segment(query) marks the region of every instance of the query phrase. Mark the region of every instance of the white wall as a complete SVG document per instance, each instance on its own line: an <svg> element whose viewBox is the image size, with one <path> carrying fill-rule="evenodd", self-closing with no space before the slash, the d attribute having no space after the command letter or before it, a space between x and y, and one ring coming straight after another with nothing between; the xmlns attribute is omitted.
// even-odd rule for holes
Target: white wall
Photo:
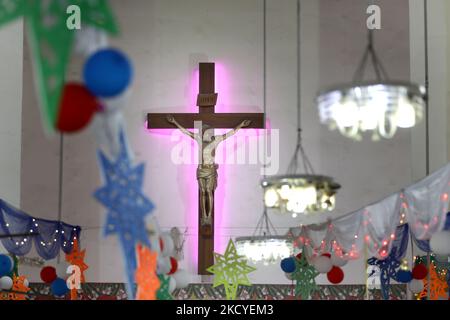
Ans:
<svg viewBox="0 0 450 320"><path fill-rule="evenodd" d="M0 132L0 198L5 200L16 206L20 206L20 187L21 131L22 101L22 76L23 54L23 22L21 20L0 29L0 43L3 43L0 53L0 93L1 101Z"/></svg>
<svg viewBox="0 0 450 320"><path fill-rule="evenodd" d="M0 41L3 45L0 51L0 95L1 99L0 114L0 199L7 201L15 206L20 206L21 184L20 174L21 170L21 127L22 105L22 85L23 45L23 23L21 19L19 21L0 29ZM0 242L0 253L5 251Z"/></svg>

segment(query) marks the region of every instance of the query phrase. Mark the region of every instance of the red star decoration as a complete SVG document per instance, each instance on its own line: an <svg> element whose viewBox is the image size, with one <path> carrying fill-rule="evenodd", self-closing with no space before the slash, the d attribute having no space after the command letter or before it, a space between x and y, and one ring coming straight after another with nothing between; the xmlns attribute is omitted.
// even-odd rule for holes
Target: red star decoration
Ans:
<svg viewBox="0 0 450 320"><path fill-rule="evenodd" d="M71 253L70 254L66 254L66 260L69 264L78 266L80 270L81 275L80 277L80 281L81 283L85 283L85 278L84 271L85 271L89 268L87 264L84 261L85 257L86 249L85 249L81 251L79 249L78 240L74 238L73 243L73 248Z"/></svg>
<svg viewBox="0 0 450 320"><path fill-rule="evenodd" d="M160 282L157 276L157 253L152 251L148 248L138 243L137 249L138 261L138 266L136 270L135 278L137 286L136 300L156 300L157 289L158 290L160 286Z"/></svg>
<svg viewBox="0 0 450 320"><path fill-rule="evenodd" d="M73 248L71 253L70 254L66 254L66 260L70 265L74 265L78 267L80 271L80 281L81 283L85 283L85 278L84 271L85 271L89 268L88 266L84 261L85 257L86 249L85 249L81 251L79 249L78 240L75 238L73 241ZM71 300L77 300L77 290L78 289L75 288L71 289L71 295L70 293Z"/></svg>
<svg viewBox="0 0 450 320"><path fill-rule="evenodd" d="M29 287L25 285L26 276L15 276L14 274L13 279L13 286L11 290L15 292L14 293L10 293L9 296L9 300L26 300L26 294L27 293L30 289ZM25 294L19 294L16 292L21 292L25 293Z"/></svg>

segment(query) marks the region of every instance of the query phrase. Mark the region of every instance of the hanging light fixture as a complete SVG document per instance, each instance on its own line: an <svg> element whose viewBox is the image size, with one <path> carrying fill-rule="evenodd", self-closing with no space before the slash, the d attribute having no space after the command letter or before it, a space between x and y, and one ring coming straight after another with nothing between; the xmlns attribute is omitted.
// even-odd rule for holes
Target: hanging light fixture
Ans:
<svg viewBox="0 0 450 320"><path fill-rule="evenodd" d="M297 24L298 30L297 53L297 85L298 83L297 98L298 123L297 126L297 144L286 175L266 177L262 180L262 186L264 190L264 200L266 208L273 209L281 213L290 213L295 219L300 214L307 214L331 211L335 208L335 195L340 186L330 177L315 174L312 166L306 154L302 145L301 112L301 74L300 70L301 60L301 50L300 45L301 41L300 18L300 0L297 1ZM303 163L304 173L299 175L298 171L298 165L301 159Z"/></svg>
<svg viewBox="0 0 450 320"><path fill-rule="evenodd" d="M276 231L268 216L266 208L264 208L263 214L259 220L252 236L240 237L235 239L236 248L239 255L245 256L249 260L254 263L262 262L267 265L274 263L279 260L291 256L293 253L293 238L289 236L279 236ZM266 87L266 30L266 23L267 1L263 0L263 26L264 30L263 49L263 66L264 83L263 98L264 114L266 114ZM263 167L265 177L266 168ZM265 149L267 144L264 143ZM266 135L264 135L264 139L266 139Z"/></svg>
<svg viewBox="0 0 450 320"><path fill-rule="evenodd" d="M249 260L254 263L262 262L266 265L274 263L293 254L293 241L292 237L286 236L279 236L269 218L266 210L264 210L263 214L258 223L256 228L252 236L244 237L240 237L235 239L236 248L239 255L243 255Z"/></svg>
<svg viewBox="0 0 450 320"><path fill-rule="evenodd" d="M326 124L332 130L337 129L345 136L360 141L364 132L372 132L372 140L378 140L382 137L388 139L394 136L398 128L410 128L415 126L423 117L425 102L425 89L421 86L409 82L391 81L381 63L375 51L373 43L373 30L368 31L368 43L364 55L351 83L350 84L333 87L319 93L317 101L321 123ZM376 74L376 81L364 81L364 72L370 59Z"/></svg>

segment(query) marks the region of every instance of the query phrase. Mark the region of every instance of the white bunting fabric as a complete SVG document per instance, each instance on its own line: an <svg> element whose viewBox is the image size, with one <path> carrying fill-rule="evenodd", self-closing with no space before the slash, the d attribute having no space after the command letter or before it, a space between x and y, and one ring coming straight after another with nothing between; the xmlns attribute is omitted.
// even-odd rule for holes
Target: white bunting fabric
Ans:
<svg viewBox="0 0 450 320"><path fill-rule="evenodd" d="M384 259L389 255L397 226L400 225L402 214L406 217L405 221L408 223L415 238L419 240L429 240L434 233L443 230L448 210L450 190L450 163L444 167L400 192L394 194L361 209L319 225L303 225L300 230L293 232L299 234L296 241L298 247L306 246L308 255L313 255L331 251L346 259L356 259L360 258L366 246L370 255L379 259Z"/></svg>

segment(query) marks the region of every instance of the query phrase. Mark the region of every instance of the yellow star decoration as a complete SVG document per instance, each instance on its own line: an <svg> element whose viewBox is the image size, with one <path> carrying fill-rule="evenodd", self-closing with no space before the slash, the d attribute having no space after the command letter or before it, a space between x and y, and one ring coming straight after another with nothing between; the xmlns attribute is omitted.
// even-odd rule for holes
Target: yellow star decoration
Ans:
<svg viewBox="0 0 450 320"><path fill-rule="evenodd" d="M156 300L156 295L158 290L160 286L160 282L157 273L157 253L142 245L138 243L137 249L138 261L138 265L135 274L135 278L137 285L136 300Z"/></svg>
<svg viewBox="0 0 450 320"><path fill-rule="evenodd" d="M243 256L239 256L232 240L230 239L224 255L222 255L214 252L215 264L207 269L207 270L215 275L213 286L214 288L218 286L223 285L225 289L227 300L236 300L238 285L252 286L247 276L247 274L256 270L256 268L249 266Z"/></svg>
<svg viewBox="0 0 450 320"><path fill-rule="evenodd" d="M70 265L74 265L78 267L80 270L80 283L85 283L85 278L84 271L85 271L89 268L88 266L84 261L85 257L86 249L85 249L81 251L79 249L78 240L74 238L73 243L73 248L71 253L70 254L66 254L66 260ZM71 300L76 300L77 298L77 289L75 288L71 290Z"/></svg>
<svg viewBox="0 0 450 320"><path fill-rule="evenodd" d="M441 297L445 298L448 296L447 293L448 285L446 281L442 280L438 277L434 263L431 263L431 267L429 271L430 273L430 300L438 300L440 296ZM423 298L428 296L427 291L429 285L428 281L428 277L424 278L426 279L423 279L424 284L424 288L420 294L419 295L419 299Z"/></svg>

